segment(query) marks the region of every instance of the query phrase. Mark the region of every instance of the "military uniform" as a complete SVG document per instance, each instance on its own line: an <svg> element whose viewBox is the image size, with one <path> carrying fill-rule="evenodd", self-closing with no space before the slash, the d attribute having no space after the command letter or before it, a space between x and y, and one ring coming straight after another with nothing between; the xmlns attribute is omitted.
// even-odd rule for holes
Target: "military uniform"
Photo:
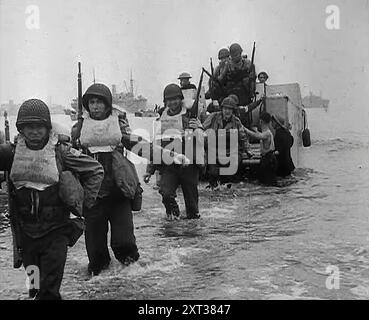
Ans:
<svg viewBox="0 0 369 320"><path fill-rule="evenodd" d="M223 116L222 110L221 111L210 114L203 124L204 131L205 130L211 129L215 131L217 139L218 140L218 134L219 130L225 130L227 136L230 130L237 130L238 134L238 149L233 148L227 144L227 149L225 155L228 157L232 156L236 158L238 165L242 159L242 154L248 151L248 140L247 135L241 122L239 118L233 114L230 118L226 120ZM219 151L217 153L216 164L208 164L208 169L210 186L216 186L218 182L219 176L219 167L224 165L219 160ZM237 110L237 106L235 101L229 97L224 99L222 103L222 107L228 107ZM214 147L218 150L219 146L217 140L216 146L214 146L209 142L207 143L208 149Z"/></svg>
<svg viewBox="0 0 369 320"><path fill-rule="evenodd" d="M197 90L197 89L196 85L195 85L191 83L187 83L189 84L181 85L181 89L184 90L193 89ZM189 79L193 77L189 74L190 73L184 72L180 74L178 78L179 80L184 79Z"/></svg>
<svg viewBox="0 0 369 320"><path fill-rule="evenodd" d="M21 236L22 258L24 267L37 266L40 272L40 289L31 291L31 295L39 299L61 299L60 290L67 254L67 245L72 246L83 232L70 217L71 208L66 204L66 199L61 198L60 193L61 184L60 177L62 172L69 171L77 175L84 189L84 207L91 207L95 201L103 176L103 169L98 162L74 149L69 145L60 141L55 133L51 130L45 146L39 150L30 150L22 133L18 134L17 145L4 144L0 145L0 170L10 171L10 193L20 229ZM21 133L22 126L31 123L42 123L51 129L50 114L48 108L42 101L35 99L24 101L18 112L17 127Z"/></svg>
<svg viewBox="0 0 369 320"><path fill-rule="evenodd" d="M200 159L196 162L195 154L191 164L185 167L177 164L167 164L163 163L154 167L159 170L161 177L159 191L162 196L162 201L165 206L167 217L179 217L180 213L179 207L176 200L176 189L181 186L185 202L186 212L187 218L199 218L198 197L199 167ZM175 141L181 144L182 150L185 154L184 131L191 128L189 126L190 118L189 114L182 105L177 113L171 113L169 108L165 107L161 112L160 120L156 122L161 127L161 132L156 132L155 138L163 147ZM171 84L164 89L164 102L168 99L178 97L183 99L183 95L179 86ZM164 137L165 132L170 133Z"/></svg>
<svg viewBox="0 0 369 320"><path fill-rule="evenodd" d="M229 56L230 54L228 49L227 48L223 48L219 50L218 55L218 59L220 60L219 64L215 67L213 74L213 79L210 78L208 83L209 89L205 94L205 98L208 99L217 100L220 104L223 99L224 99L226 94L219 81L221 75L225 72L225 68L229 60ZM215 112L210 109L210 113Z"/></svg>
<svg viewBox="0 0 369 320"><path fill-rule="evenodd" d="M86 222L86 229L85 233L86 247L89 259L89 271L95 275L108 266L111 260L109 254L107 242L108 225L110 222L111 240L110 244L115 257L123 264L128 264L139 259L139 254L134 233L134 228L132 210L132 198L123 192L122 188L117 185L117 173L114 169L114 160L119 154L118 166L125 163L130 163L125 154L124 148L131 150L137 142L132 137L129 125L125 115L112 110L112 96L109 88L102 84L94 84L87 89L83 97L83 104L87 112L84 116L82 124L76 124L72 129L72 138L75 145L85 153L90 155L100 162L104 169L104 178L95 205L91 208L84 211ZM90 97L98 97L102 99L109 112L107 119L95 120L90 117L88 103ZM133 175L137 174L132 163L129 170L134 171ZM139 142L144 144L149 142Z"/></svg>
<svg viewBox="0 0 369 320"><path fill-rule="evenodd" d="M246 59L245 57L241 57L239 62L234 62L231 58L227 63L222 73L219 77L220 82L224 85L224 89L227 96L231 94L235 94L239 99L239 105L245 106L251 103L254 90L255 90L255 84L256 78L255 67L250 60ZM235 53L239 52L242 53L242 48L237 44L233 44L230 48L230 52L231 56Z"/></svg>

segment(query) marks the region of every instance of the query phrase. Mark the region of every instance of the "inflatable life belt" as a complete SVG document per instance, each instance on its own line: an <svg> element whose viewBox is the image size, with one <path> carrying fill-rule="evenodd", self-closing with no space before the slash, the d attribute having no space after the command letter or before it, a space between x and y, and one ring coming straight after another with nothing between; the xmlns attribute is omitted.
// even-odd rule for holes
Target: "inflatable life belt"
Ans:
<svg viewBox="0 0 369 320"><path fill-rule="evenodd" d="M107 118L103 120L94 120L87 113L84 117L80 137L80 142L82 146L87 147L90 152L94 154L100 152L112 152L121 142L122 134L120 129L118 113L114 110L111 115Z"/></svg>
<svg viewBox="0 0 369 320"><path fill-rule="evenodd" d="M182 117L187 111L183 105L181 112L179 114L171 116L167 114L168 108L165 108L159 120L154 122L155 128L155 140L170 139L181 139L184 134L183 122Z"/></svg>
<svg viewBox="0 0 369 320"><path fill-rule="evenodd" d="M31 150L26 145L24 135L18 135L17 144L15 150L14 158L10 174L10 178L17 190L23 187L35 189L39 191L43 191L48 187L53 185L59 182L59 171L57 165L56 154L55 150L58 139L57 135L51 130L48 143L46 145L42 150Z"/></svg>

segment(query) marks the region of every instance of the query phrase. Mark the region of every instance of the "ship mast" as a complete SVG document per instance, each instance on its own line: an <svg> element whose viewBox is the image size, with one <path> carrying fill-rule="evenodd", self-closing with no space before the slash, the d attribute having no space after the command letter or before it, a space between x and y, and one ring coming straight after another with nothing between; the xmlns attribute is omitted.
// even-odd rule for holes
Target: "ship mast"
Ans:
<svg viewBox="0 0 369 320"><path fill-rule="evenodd" d="M132 95L133 97L134 93L133 79L132 77L132 70L131 68L130 75L130 92Z"/></svg>

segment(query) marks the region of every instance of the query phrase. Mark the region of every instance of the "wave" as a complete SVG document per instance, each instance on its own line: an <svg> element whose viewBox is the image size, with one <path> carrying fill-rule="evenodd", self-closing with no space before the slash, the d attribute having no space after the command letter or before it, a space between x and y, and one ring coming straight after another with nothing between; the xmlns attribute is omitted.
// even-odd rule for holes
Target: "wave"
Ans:
<svg viewBox="0 0 369 320"><path fill-rule="evenodd" d="M319 146L329 146L330 148L339 150L342 149L351 149L368 148L369 146L369 137L365 136L362 136L358 137L346 137L326 138L312 139L312 146L316 145Z"/></svg>

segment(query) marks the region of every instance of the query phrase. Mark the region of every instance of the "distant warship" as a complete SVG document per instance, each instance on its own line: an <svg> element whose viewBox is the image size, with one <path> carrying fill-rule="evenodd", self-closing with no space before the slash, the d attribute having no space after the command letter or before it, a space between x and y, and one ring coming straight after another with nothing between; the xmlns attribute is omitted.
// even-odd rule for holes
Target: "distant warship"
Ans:
<svg viewBox="0 0 369 320"><path fill-rule="evenodd" d="M147 108L147 99L141 95L135 96L134 91L134 81L132 77L132 73L131 71L130 86L129 91L126 85L127 92L122 92L118 93L114 83L111 88L113 104L113 108L115 108L130 113L144 112ZM72 120L76 120L77 118L78 98L73 98L71 104L72 110L68 110L68 114L71 116Z"/></svg>
<svg viewBox="0 0 369 320"><path fill-rule="evenodd" d="M302 104L303 104L305 108L322 108L326 110L327 112L328 106L330 101L327 99L323 99L320 92L320 96L317 96L310 92L309 96L305 96L302 100Z"/></svg>
<svg viewBox="0 0 369 320"><path fill-rule="evenodd" d="M112 88L113 104L117 105L122 108L126 110L130 113L133 113L146 110L147 106L147 99L141 95L135 96L134 91L134 82L132 77L132 73L131 71L130 86L129 91L126 85L127 92L122 92L118 93L116 89L116 85L114 84L113 83Z"/></svg>

